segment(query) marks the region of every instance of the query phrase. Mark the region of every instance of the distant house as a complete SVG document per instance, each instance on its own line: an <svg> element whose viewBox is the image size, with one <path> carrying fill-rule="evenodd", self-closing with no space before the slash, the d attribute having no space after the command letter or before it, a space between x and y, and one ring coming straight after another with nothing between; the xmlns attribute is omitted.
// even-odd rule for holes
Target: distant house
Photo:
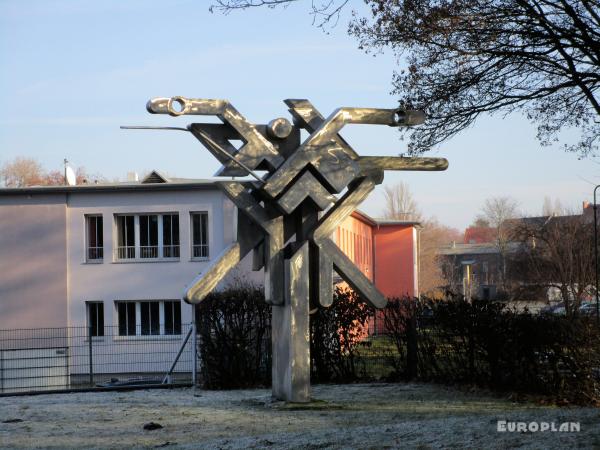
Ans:
<svg viewBox="0 0 600 450"><path fill-rule="evenodd" d="M460 244L454 243L449 246L441 248L438 253L443 274L448 283L449 290L463 295L467 298L477 298L487 300L494 300L498 298L500 284L502 277L502 267L500 251L495 243L470 243Z"/></svg>
<svg viewBox="0 0 600 450"><path fill-rule="evenodd" d="M466 229L464 235L464 244L478 244L491 243L495 241L496 237L496 230L490 227L476 226L471 226Z"/></svg>
<svg viewBox="0 0 600 450"><path fill-rule="evenodd" d="M518 283L514 286L503 286L503 279L510 285L511 267L505 267L502 254L495 237L496 233L493 228L485 227L470 227L465 230L464 244L455 243L439 249L438 253L440 265L450 291L463 295L468 299L475 298L487 300L494 300L501 298L539 302L551 301L557 299L556 289L542 289L528 284ZM517 218L505 221L503 225L507 230L516 230L520 228L530 226L539 227L551 221L567 221L574 217L582 217L587 221L593 221L593 206L586 202L583 206L582 216L552 216ZM509 258L519 250L523 244L518 242L506 242L503 249L504 256ZM512 292L502 292L503 287ZM535 246L535 241L530 244Z"/></svg>

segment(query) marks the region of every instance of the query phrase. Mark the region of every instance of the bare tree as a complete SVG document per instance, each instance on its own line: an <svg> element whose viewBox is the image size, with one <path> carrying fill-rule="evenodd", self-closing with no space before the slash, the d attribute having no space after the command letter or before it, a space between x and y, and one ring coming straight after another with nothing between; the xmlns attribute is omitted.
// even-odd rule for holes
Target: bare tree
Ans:
<svg viewBox="0 0 600 450"><path fill-rule="evenodd" d="M500 229L507 220L517 217L518 213L519 203L514 198L508 197L492 197L487 199L486 199L481 209L481 213L478 217L479 221L487 222L492 227Z"/></svg>
<svg viewBox="0 0 600 450"><path fill-rule="evenodd" d="M512 231L512 239L521 243L519 251L510 257L511 277L525 286L545 288L556 288L560 292L567 315L576 315L583 299L592 295L592 286L595 279L593 247L593 225L584 215L566 215L568 216L542 217L520 220Z"/></svg>
<svg viewBox="0 0 600 450"><path fill-rule="evenodd" d="M472 224L469 226L473 227L477 227L486 228L490 227L490 223L489 222L486 218L479 216L477 217L476 217Z"/></svg>
<svg viewBox="0 0 600 450"><path fill-rule="evenodd" d="M557 197L552 203L552 199L548 196L545 195L542 210L542 216L553 216L560 215L564 214L564 209L559 199Z"/></svg>
<svg viewBox="0 0 600 450"><path fill-rule="evenodd" d="M444 294L443 289L448 283L443 272L442 263L439 258L438 253L440 248L461 239L461 231L442 224L434 218L432 218L422 221L422 227L419 233L419 290L421 294L433 298L442 298Z"/></svg>
<svg viewBox="0 0 600 450"><path fill-rule="evenodd" d="M43 184L44 171L40 163L35 159L23 157L16 157L14 160L4 163L0 171L0 176L5 187L16 187L14 188Z"/></svg>
<svg viewBox="0 0 600 450"><path fill-rule="evenodd" d="M32 158L22 157L17 157L13 160L5 163L0 170L0 178L4 186L14 188L32 186L45 186L62 185L66 184L63 170L54 170L47 172L38 161ZM106 182L106 178L99 174L89 175L84 167L81 166L76 169L76 183L80 184Z"/></svg>
<svg viewBox="0 0 600 450"><path fill-rule="evenodd" d="M421 214L419 210L407 183L402 181L392 186L385 186L384 191L385 205L384 216L386 219L409 220L419 221L421 218Z"/></svg>
<svg viewBox="0 0 600 450"><path fill-rule="evenodd" d="M515 199L508 197L492 197L485 201L478 219L487 222L495 231L495 242L500 256L501 282L502 289L506 291L507 265L506 261L509 248L509 243L511 239L511 219L517 218L518 212L518 203Z"/></svg>
<svg viewBox="0 0 600 450"><path fill-rule="evenodd" d="M600 87L600 2L596 0L451 0L442 2L437 0L370 0L372 19L359 18L352 23L350 31L365 49L391 48L398 56L406 55L409 68L394 75L394 92L399 95L402 104L426 109L429 118L425 125L413 130L409 147L413 152L423 151L467 128L482 114L493 113L506 114L518 110L524 112L530 121L537 124L538 138L542 144L548 145L558 139L561 131L578 127L581 138L576 144L564 144L565 149L584 155L597 151L600 138L600 99L597 92Z"/></svg>
<svg viewBox="0 0 600 450"><path fill-rule="evenodd" d="M325 30L329 27L335 27L338 23L341 11L349 2L349 0L311 0L310 14L313 16L313 24ZM243 10L256 7L263 7L274 8L279 6L286 7L298 0L216 0L209 8L210 12L218 11L227 14L235 10Z"/></svg>
<svg viewBox="0 0 600 450"><path fill-rule="evenodd" d="M522 112L537 128L538 139L545 146L561 139L563 131L576 127L580 137L579 142L564 144L565 149L583 156L597 153L600 142L600 99L597 94L600 87L600 0L365 0L372 10L369 18L354 13L348 32L357 38L361 49L377 52L390 48L405 67L393 75L393 94L397 94L401 107L424 109L429 118L421 127L399 130L409 136L408 153L417 154L426 151L469 127L483 114ZM225 12L249 7L287 5L295 0L217 0L213 7ZM316 17L315 7L322 12L326 24L339 17L339 11L350 2L335 0L312 0L312 14Z"/></svg>

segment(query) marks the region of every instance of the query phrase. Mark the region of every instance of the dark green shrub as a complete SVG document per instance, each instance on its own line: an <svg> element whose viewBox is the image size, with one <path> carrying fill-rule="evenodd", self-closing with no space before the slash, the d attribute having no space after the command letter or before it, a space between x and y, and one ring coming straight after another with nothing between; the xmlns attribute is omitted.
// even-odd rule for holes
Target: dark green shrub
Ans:
<svg viewBox="0 0 600 450"><path fill-rule="evenodd" d="M196 318L198 334L198 349L201 366L200 373L202 387L210 389L227 389L271 385L271 307L265 302L262 288L243 286L213 293L206 297L196 308Z"/></svg>
<svg viewBox="0 0 600 450"><path fill-rule="evenodd" d="M310 316L311 353L311 378L313 382L343 382L378 379L394 380L409 379L447 383L469 383L499 391L541 395L559 402L590 404L600 402L600 331L594 319L587 317L569 318L564 316L518 313L497 302L481 301L466 302L461 298L451 298L441 301L419 300L410 298L392 299L378 317L383 319L383 335L368 334L368 325L375 311L351 291L336 289L332 307L315 309ZM239 287L210 295L197 307L197 318L202 385L207 388L236 388L269 385L271 380L271 307L265 303L262 288Z"/></svg>
<svg viewBox="0 0 600 450"><path fill-rule="evenodd" d="M594 320L587 317L571 318L553 315L534 315L527 312L518 313L508 309L501 303L475 300L471 303L455 298L444 301L419 301L415 299L396 299L390 302L384 311L387 332L395 344L396 350L393 360L397 378L411 378L448 383L470 383L501 391L509 391L548 396L556 400L578 403L593 403L600 400L600 332ZM417 348L417 358L410 358L411 348Z"/></svg>
<svg viewBox="0 0 600 450"><path fill-rule="evenodd" d="M360 297L351 290L335 288L333 304L328 308L320 307L310 315L311 343L311 379L316 382L325 382L336 381L340 382L356 380L361 372L358 365L359 347L368 335L367 322L373 311Z"/></svg>

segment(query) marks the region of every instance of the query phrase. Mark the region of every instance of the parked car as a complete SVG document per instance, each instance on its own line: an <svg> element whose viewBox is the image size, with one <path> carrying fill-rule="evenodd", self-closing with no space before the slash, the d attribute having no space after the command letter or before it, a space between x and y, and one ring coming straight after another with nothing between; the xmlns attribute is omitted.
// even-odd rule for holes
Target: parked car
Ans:
<svg viewBox="0 0 600 450"><path fill-rule="evenodd" d="M581 305L579 309L579 313L582 315L596 315L596 305L597 304L589 302L591 303L585 303Z"/></svg>
<svg viewBox="0 0 600 450"><path fill-rule="evenodd" d="M564 315L566 314L566 310L563 302L558 304L550 305L545 307L540 310L540 313L547 314Z"/></svg>

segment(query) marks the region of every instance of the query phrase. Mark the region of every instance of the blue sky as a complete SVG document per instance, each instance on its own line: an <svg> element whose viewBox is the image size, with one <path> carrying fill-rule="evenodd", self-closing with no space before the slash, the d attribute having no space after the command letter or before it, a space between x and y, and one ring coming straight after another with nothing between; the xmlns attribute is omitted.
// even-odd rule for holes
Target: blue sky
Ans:
<svg viewBox="0 0 600 450"><path fill-rule="evenodd" d="M156 2L150 1L18 1L0 1L0 164L17 156L37 157L47 169L60 169L64 157L93 173L124 178L127 172L157 169L178 177L209 177L219 168L216 160L190 135L182 133L122 131L120 124L184 126L193 120L189 117L150 116L145 110L145 103L150 97L179 95L202 98L226 98L251 121L261 123L287 114L283 98L309 98L326 116L338 106L395 107L395 99L390 95L392 71L399 66L392 54L366 55L346 33L350 10L346 10L338 26L327 35L312 25L308 1L275 10L263 9L222 15L209 13L210 0ZM407 181L422 212L452 226L462 229L471 222L487 197L508 195L518 200L524 213L539 214L545 196L560 200L563 205L579 210L584 199L590 201L594 185L600 183L600 166L597 159L581 160L556 148L541 148L535 139L535 128L518 114L504 118L500 116L482 118L475 126L425 156L445 156L451 163L446 173L387 173L384 184ZM406 149L393 128L355 125L342 133L361 155L397 155ZM383 199L381 187L360 208L375 216L382 214ZM354 1L351 6L365 13L362 2Z"/></svg>

